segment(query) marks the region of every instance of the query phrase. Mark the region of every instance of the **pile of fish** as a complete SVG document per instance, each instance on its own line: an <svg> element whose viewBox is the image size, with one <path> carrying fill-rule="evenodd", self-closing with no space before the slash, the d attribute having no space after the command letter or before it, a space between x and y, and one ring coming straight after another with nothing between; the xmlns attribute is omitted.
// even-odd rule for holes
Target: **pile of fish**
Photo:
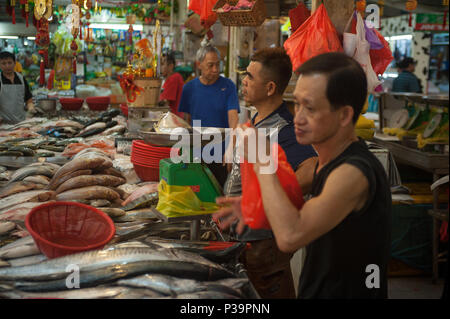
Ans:
<svg viewBox="0 0 450 319"><path fill-rule="evenodd" d="M245 278L238 278L236 270L218 263L220 258L235 261L244 247L239 243L218 252L205 250L207 243L195 242L191 244L165 240L160 240L149 237L143 240L110 245L101 250L95 250L48 259L39 252L29 237L0 248L0 258L4 258L3 267L0 267L0 298L160 298L212 298L249 298L249 281ZM67 285L68 277L73 271L75 265L79 273L76 289ZM201 252L207 252L203 257Z"/></svg>

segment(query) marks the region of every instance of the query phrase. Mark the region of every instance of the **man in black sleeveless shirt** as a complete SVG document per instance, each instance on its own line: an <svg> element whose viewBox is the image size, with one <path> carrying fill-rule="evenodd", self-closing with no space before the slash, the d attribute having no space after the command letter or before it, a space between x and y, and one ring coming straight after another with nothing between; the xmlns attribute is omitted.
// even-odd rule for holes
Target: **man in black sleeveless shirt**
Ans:
<svg viewBox="0 0 450 319"><path fill-rule="evenodd" d="M292 205L280 184L276 174L260 174L262 163L255 163L254 168L259 180L264 207L278 246L281 251L292 252L306 245L306 257L299 283L298 298L387 298L387 267L389 258L391 198L390 189L384 169L379 161L368 149L364 141L357 139L354 129L367 95L367 81L362 67L354 60L341 53L327 53L313 58L306 62L298 69L299 77L294 94L296 102L295 131L297 141L301 144L312 144L318 155L318 162L314 174L311 197L299 211ZM232 204L230 208L224 208L216 214L215 218L227 217L232 210L233 216L225 221L221 220L222 227L227 227L229 222L240 219L237 231L244 227L237 199L224 198L217 201L221 204Z"/></svg>

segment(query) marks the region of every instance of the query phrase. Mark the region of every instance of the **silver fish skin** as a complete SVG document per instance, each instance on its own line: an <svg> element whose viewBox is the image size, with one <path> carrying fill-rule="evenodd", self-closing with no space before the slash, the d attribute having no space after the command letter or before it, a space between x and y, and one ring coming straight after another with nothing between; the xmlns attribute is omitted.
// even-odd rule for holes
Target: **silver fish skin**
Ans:
<svg viewBox="0 0 450 319"><path fill-rule="evenodd" d="M35 245L34 241L33 244L23 245L14 247L0 252L0 258L3 259L11 259L18 258L35 255L40 254L39 248Z"/></svg>
<svg viewBox="0 0 450 319"><path fill-rule="evenodd" d="M16 267L29 265L36 264L45 260L47 260L47 258L46 256L42 254L37 254L39 255L35 255L18 258L13 259L9 259L8 262L9 263L11 267Z"/></svg>
<svg viewBox="0 0 450 319"><path fill-rule="evenodd" d="M112 266L140 262L167 263L180 263L197 265L201 272L200 268L204 267L209 270L209 275L213 272L217 272L217 276L225 278L234 276L230 272L221 266L210 261L198 255L178 250L156 250L149 248L116 248L118 249L95 250L65 256L44 261L36 265L32 265L17 267L13 267L0 269L0 280L18 280L41 281L56 279L60 279L70 274L66 270L69 265L78 265L80 272L91 271Z"/></svg>
<svg viewBox="0 0 450 319"><path fill-rule="evenodd" d="M8 222L10 221L4 222L0 221L0 235L5 234L8 232L12 230L16 227L16 224L13 222Z"/></svg>
<svg viewBox="0 0 450 319"><path fill-rule="evenodd" d="M26 166L14 172L9 181L9 183L15 182L16 181L20 181L29 176L39 175L43 175L48 177L52 177L56 171L49 166Z"/></svg>
<svg viewBox="0 0 450 319"><path fill-rule="evenodd" d="M0 199L0 211L13 206L30 201L42 202L54 199L56 197L56 193L52 191L44 190L31 190L33 191L28 191L13 195Z"/></svg>
<svg viewBox="0 0 450 319"><path fill-rule="evenodd" d="M111 286L109 287L99 287L76 289L76 288L69 290L64 291L48 292L24 292L19 290L9 291L0 292L0 297L3 297L13 299L21 299L25 298L30 299L38 298L59 299L95 299L112 298L130 290L125 287L115 286Z"/></svg>
<svg viewBox="0 0 450 319"><path fill-rule="evenodd" d="M147 274L129 279L123 279L118 281L117 284L120 285L133 287L146 288L156 291L165 295L175 295L187 293L192 293L201 291L206 289L206 286L200 282L196 280L179 278L166 275L158 274Z"/></svg>
<svg viewBox="0 0 450 319"><path fill-rule="evenodd" d="M215 291L199 291L199 292L176 295L175 297L167 297L165 298L176 299L239 299L238 297L226 293Z"/></svg>

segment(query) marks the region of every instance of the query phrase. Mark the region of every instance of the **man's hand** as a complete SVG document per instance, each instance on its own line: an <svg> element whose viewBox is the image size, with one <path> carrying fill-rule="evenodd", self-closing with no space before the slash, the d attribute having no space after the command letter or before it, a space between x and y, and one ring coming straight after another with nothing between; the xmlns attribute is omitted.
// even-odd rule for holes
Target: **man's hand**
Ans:
<svg viewBox="0 0 450 319"><path fill-rule="evenodd" d="M124 206L131 202L132 201L146 194L152 193L158 191L158 187L159 183L153 183L155 184L151 184L145 185L139 188L133 192L127 197L125 201L122 202L122 206Z"/></svg>
<svg viewBox="0 0 450 319"><path fill-rule="evenodd" d="M242 215L241 208L241 201L242 197L221 197L216 199L216 204L224 206L220 210L213 215L213 220L218 223L219 227L222 229L228 229L235 221L239 221L236 228L236 232L240 235L243 231L245 226Z"/></svg>

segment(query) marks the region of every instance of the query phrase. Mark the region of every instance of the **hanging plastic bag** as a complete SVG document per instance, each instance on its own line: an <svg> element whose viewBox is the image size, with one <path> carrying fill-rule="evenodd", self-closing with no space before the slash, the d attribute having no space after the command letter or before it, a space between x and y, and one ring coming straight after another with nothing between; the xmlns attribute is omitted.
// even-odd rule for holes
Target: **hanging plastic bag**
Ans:
<svg viewBox="0 0 450 319"><path fill-rule="evenodd" d="M202 5L203 0L190 0L189 3L188 9L198 14L199 15L201 15Z"/></svg>
<svg viewBox="0 0 450 319"><path fill-rule="evenodd" d="M356 49L355 54L353 58L360 63L366 74L367 79L368 91L370 93L374 92L374 89L382 83L379 80L372 67L369 53L370 49L370 45L365 37L365 31L364 22L360 14L361 13L357 13L356 38Z"/></svg>
<svg viewBox="0 0 450 319"><path fill-rule="evenodd" d="M291 24L291 31L294 32L311 16L310 12L303 2L300 2L296 8L289 10L288 14Z"/></svg>
<svg viewBox="0 0 450 319"><path fill-rule="evenodd" d="M257 229L271 229L270 225L265 214L259 183L252 164L245 161L241 165L242 195L241 208L244 221L250 228ZM296 177L295 173L290 165L282 148L277 144L273 144L273 148L278 148L278 158L275 159L275 164L278 165L276 173L282 187L292 203L298 210L302 207L304 203L302 191ZM275 153L275 149L273 149L273 153Z"/></svg>
<svg viewBox="0 0 450 319"><path fill-rule="evenodd" d="M373 69L376 74L382 75L385 71L394 58L388 42L385 39L377 30L374 30L381 43L383 44L383 48L378 50L370 50L370 57Z"/></svg>
<svg viewBox="0 0 450 319"><path fill-rule="evenodd" d="M342 45L337 32L328 15L324 5L322 4L284 43L284 47L288 55L290 56L294 72L305 62L309 59L318 55L329 52L342 52L343 50Z"/></svg>
<svg viewBox="0 0 450 319"><path fill-rule="evenodd" d="M217 1L218 0L202 0L202 4L200 16L201 22L203 26L207 29L208 29L213 25L214 25L217 20L217 16L216 12L213 11L213 9Z"/></svg>
<svg viewBox="0 0 450 319"><path fill-rule="evenodd" d="M162 179L158 186L159 200L156 209L167 217L177 217L197 215L207 214L211 214L217 211L219 207L217 204L209 202L202 202L193 191L190 186L183 186L169 185Z"/></svg>
<svg viewBox="0 0 450 319"><path fill-rule="evenodd" d="M344 53L348 56L353 57L355 53L356 49L356 31L352 32L352 29L351 24L355 21L356 21L354 18L354 14L353 13L350 17L344 30L343 37L343 45Z"/></svg>

